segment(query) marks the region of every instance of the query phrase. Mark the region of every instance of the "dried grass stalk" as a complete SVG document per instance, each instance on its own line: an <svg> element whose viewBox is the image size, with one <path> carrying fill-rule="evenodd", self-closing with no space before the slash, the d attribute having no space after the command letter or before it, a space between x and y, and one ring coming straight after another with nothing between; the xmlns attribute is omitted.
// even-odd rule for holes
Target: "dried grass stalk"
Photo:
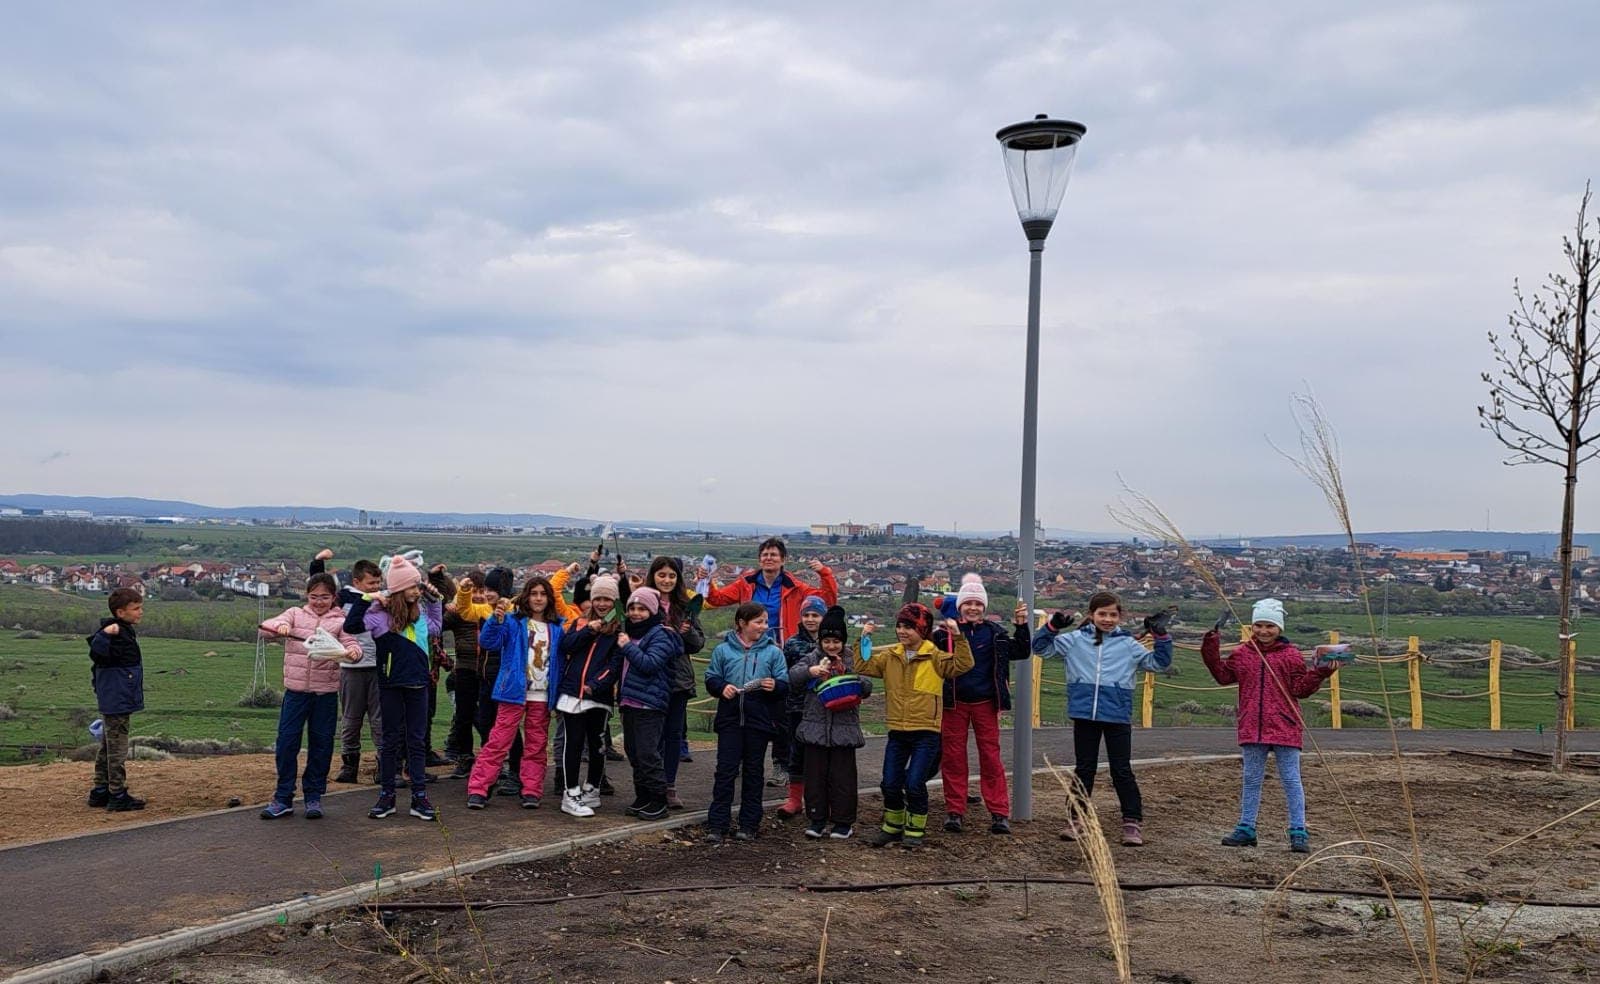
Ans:
<svg viewBox="0 0 1600 984"><path fill-rule="evenodd" d="M1128 984L1132 982L1129 948L1129 935L1120 887L1111 850L1091 801L1074 777L1070 782L1045 755L1044 763L1066 792L1070 821L1080 830L1076 840L1089 870L1106 919L1107 931L1116 963L1119 981Z"/></svg>

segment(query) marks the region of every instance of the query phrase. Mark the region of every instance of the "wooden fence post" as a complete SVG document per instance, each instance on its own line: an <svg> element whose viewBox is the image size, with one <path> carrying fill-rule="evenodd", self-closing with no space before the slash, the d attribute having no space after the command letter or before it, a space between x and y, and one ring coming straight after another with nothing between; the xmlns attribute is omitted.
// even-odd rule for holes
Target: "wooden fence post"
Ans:
<svg viewBox="0 0 1600 984"><path fill-rule="evenodd" d="M1329 688L1331 723L1332 729L1342 729L1341 695L1339 674L1335 672L1329 679ZM1336 631L1329 631L1329 644L1336 645L1340 642L1340 634Z"/></svg>
<svg viewBox="0 0 1600 984"><path fill-rule="evenodd" d="M1493 731L1501 730L1501 688L1500 684L1502 653L1502 641L1494 638L1490 643L1489 662L1489 703L1490 713L1489 728Z"/></svg>
<svg viewBox="0 0 1600 984"><path fill-rule="evenodd" d="M1142 715L1142 727L1149 730L1153 725L1153 705L1156 682L1156 674L1152 671L1146 671L1143 676Z"/></svg>
<svg viewBox="0 0 1600 984"><path fill-rule="evenodd" d="M1410 726L1412 730L1421 730L1423 726L1423 710L1420 668L1420 641L1418 636L1410 636L1408 647L1408 679L1410 694L1411 717Z"/></svg>
<svg viewBox="0 0 1600 984"><path fill-rule="evenodd" d="M1044 662L1043 657L1033 656L1032 661L1033 674L1032 679L1032 727L1038 729L1041 725L1041 691ZM1045 613L1039 612L1036 618L1034 628L1035 632L1044 625L1048 617Z"/></svg>
<svg viewBox="0 0 1600 984"><path fill-rule="evenodd" d="M1568 639L1568 653L1570 658L1562 669L1565 676L1565 687L1568 697L1566 704L1566 728L1572 731L1575 727L1576 681L1576 639Z"/></svg>

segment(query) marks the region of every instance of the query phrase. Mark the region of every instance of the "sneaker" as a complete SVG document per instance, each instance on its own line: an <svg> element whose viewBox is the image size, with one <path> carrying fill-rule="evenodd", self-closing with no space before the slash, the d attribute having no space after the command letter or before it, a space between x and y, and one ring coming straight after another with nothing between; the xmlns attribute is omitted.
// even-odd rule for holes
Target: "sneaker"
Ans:
<svg viewBox="0 0 1600 984"><path fill-rule="evenodd" d="M982 802L982 797L980 793L969 793L966 797L966 802L970 805L975 805Z"/></svg>
<svg viewBox="0 0 1600 984"><path fill-rule="evenodd" d="M749 842L757 839L757 831L741 828L733 834L735 840L743 842Z"/></svg>
<svg viewBox="0 0 1600 984"><path fill-rule="evenodd" d="M284 803L274 799L261 810L259 815L262 820L271 820L291 816L294 811L292 804Z"/></svg>
<svg viewBox="0 0 1600 984"><path fill-rule="evenodd" d="M498 795L511 796L519 796L521 792L521 784L519 779L502 774L493 787L494 793Z"/></svg>
<svg viewBox="0 0 1600 984"><path fill-rule="evenodd" d="M319 798L308 798L305 802L304 815L307 820L313 820L322 819L324 815L321 802Z"/></svg>
<svg viewBox="0 0 1600 984"><path fill-rule="evenodd" d="M145 809L146 801L133 796L126 789L121 792L109 795L106 806L107 812L116 812L135 811Z"/></svg>
<svg viewBox="0 0 1600 984"><path fill-rule="evenodd" d="M425 756L425 767L432 768L449 766L453 764L451 760L439 754L436 750L429 749Z"/></svg>
<svg viewBox="0 0 1600 984"><path fill-rule="evenodd" d="M594 786L586 784L582 788L579 798L584 806L589 808L592 816L592 810L600 805L601 790Z"/></svg>
<svg viewBox="0 0 1600 984"><path fill-rule="evenodd" d="M723 845L726 836L723 832L714 830L708 830L703 839L703 843L709 846L718 847Z"/></svg>
<svg viewBox="0 0 1600 984"><path fill-rule="evenodd" d="M959 814L949 814L944 822L943 828L947 833L959 834L963 833L963 817Z"/></svg>
<svg viewBox="0 0 1600 984"><path fill-rule="evenodd" d="M822 820L817 820L810 823L805 830L805 836L815 839L823 838L825 835L826 822Z"/></svg>
<svg viewBox="0 0 1600 984"><path fill-rule="evenodd" d="M1222 838L1220 843L1224 846L1233 847L1257 847L1257 835L1254 827L1240 823L1227 835Z"/></svg>
<svg viewBox="0 0 1600 984"><path fill-rule="evenodd" d="M635 814L640 820L651 821L659 820L666 815L668 808L665 798L646 802Z"/></svg>
<svg viewBox="0 0 1600 984"><path fill-rule="evenodd" d="M681 751L679 759L680 763L689 763L694 761L692 754L686 747L685 749Z"/></svg>
<svg viewBox="0 0 1600 984"><path fill-rule="evenodd" d="M668 808L674 810L681 810L686 807L678 794L675 786L668 786L665 793L665 798Z"/></svg>
<svg viewBox="0 0 1600 984"><path fill-rule="evenodd" d="M576 817L594 817L594 809L585 803L579 790L569 789L562 794L561 811Z"/></svg>
<svg viewBox="0 0 1600 984"><path fill-rule="evenodd" d="M543 801L538 794L523 794L520 801L522 809L538 809Z"/></svg>
<svg viewBox="0 0 1600 984"><path fill-rule="evenodd" d="M1135 847L1144 845L1144 840L1142 836L1142 826L1140 821L1125 820L1122 825L1122 835L1121 842L1123 846Z"/></svg>
<svg viewBox="0 0 1600 984"><path fill-rule="evenodd" d="M1289 831L1290 851L1299 854L1309 854L1311 849L1309 834L1304 828L1294 828Z"/></svg>
<svg viewBox="0 0 1600 984"><path fill-rule="evenodd" d="M992 819L989 832L993 835L1010 835L1012 831L1007 817L1003 816L997 816Z"/></svg>
<svg viewBox="0 0 1600 984"><path fill-rule="evenodd" d="M606 796L610 796L615 794L615 790L607 777L602 775L598 790L599 795Z"/></svg>
<svg viewBox="0 0 1600 984"><path fill-rule="evenodd" d="M457 760L454 769L446 778L453 780L465 780L469 778L473 767L473 760L469 757L464 757Z"/></svg>
<svg viewBox="0 0 1600 984"><path fill-rule="evenodd" d="M853 837L853 826L849 824L835 824L829 834L829 838L843 840Z"/></svg>
<svg viewBox="0 0 1600 984"><path fill-rule="evenodd" d="M765 781L765 786L771 788L786 788L790 781L787 773L779 769L775 769L773 773L769 775Z"/></svg>
<svg viewBox="0 0 1600 984"><path fill-rule="evenodd" d="M617 751L614 746L607 746L604 750L604 756L606 761L613 762L618 762L625 761L626 756Z"/></svg>
<svg viewBox="0 0 1600 984"><path fill-rule="evenodd" d="M1078 841L1082 835L1082 830L1078 820L1072 819L1069 824L1060 831L1059 838L1065 841Z"/></svg>
<svg viewBox="0 0 1600 984"><path fill-rule="evenodd" d="M396 796L392 793L382 793L376 803L369 811L368 816L372 819L383 819L392 815L396 808Z"/></svg>
<svg viewBox="0 0 1600 984"><path fill-rule="evenodd" d="M437 821L437 811L425 795L412 795L410 802L409 814L413 817L425 821Z"/></svg>
<svg viewBox="0 0 1600 984"><path fill-rule="evenodd" d="M488 796L481 794L469 794L466 805L469 810L481 810L487 808L489 801Z"/></svg>
<svg viewBox="0 0 1600 984"><path fill-rule="evenodd" d="M883 847L898 843L902 840L903 834L899 832L890 832L879 828L870 835L868 842L872 847Z"/></svg>
<svg viewBox="0 0 1600 984"><path fill-rule="evenodd" d="M109 788L105 786L96 786L91 788L87 798L87 806L93 808L102 808L106 807L110 798Z"/></svg>
<svg viewBox="0 0 1600 984"><path fill-rule="evenodd" d="M646 804L646 799L643 794L639 794L631 804L623 809L626 816L637 817L642 806Z"/></svg>
<svg viewBox="0 0 1600 984"><path fill-rule="evenodd" d="M905 849L914 851L922 849L925 845L925 836L908 836L901 839L901 846Z"/></svg>

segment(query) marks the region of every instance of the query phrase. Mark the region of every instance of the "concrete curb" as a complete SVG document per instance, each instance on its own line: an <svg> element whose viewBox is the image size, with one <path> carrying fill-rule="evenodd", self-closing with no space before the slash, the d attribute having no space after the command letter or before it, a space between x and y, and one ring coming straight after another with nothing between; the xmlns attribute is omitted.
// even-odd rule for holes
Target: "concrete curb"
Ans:
<svg viewBox="0 0 1600 984"><path fill-rule="evenodd" d="M216 923L187 927L126 943L101 953L77 955L29 968L3 980L0 984L74 984L93 980L101 973L126 969L279 922L291 924L326 911L359 905L380 894L407 890L494 867L558 856L582 848L704 823L708 811L695 809L656 822L634 823L531 848L506 851L446 867L407 872L378 882L361 882L336 891L263 906L237 914ZM1134 759L1131 764L1147 767L1237 760L1238 754L1203 754ZM1327 754L1343 757L1381 755L1386 753L1348 751ZM860 789L862 796L877 793L877 785ZM1049 768L1037 768L1033 775L1049 774ZM765 805L782 804L782 799L773 799ZM943 785L936 777L929 785Z"/></svg>

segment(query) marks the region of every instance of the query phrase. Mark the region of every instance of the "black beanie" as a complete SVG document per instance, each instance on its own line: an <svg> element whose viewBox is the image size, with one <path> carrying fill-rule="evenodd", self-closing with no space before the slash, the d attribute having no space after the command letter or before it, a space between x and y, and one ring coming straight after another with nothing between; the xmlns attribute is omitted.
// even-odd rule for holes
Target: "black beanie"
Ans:
<svg viewBox="0 0 1600 984"><path fill-rule="evenodd" d="M845 611L841 606L832 606L825 613L818 631L818 639L836 638L842 641L847 641L847 627Z"/></svg>
<svg viewBox="0 0 1600 984"><path fill-rule="evenodd" d="M503 567L495 567L485 574L485 587L504 598L511 598L514 594L514 575L510 569Z"/></svg>

